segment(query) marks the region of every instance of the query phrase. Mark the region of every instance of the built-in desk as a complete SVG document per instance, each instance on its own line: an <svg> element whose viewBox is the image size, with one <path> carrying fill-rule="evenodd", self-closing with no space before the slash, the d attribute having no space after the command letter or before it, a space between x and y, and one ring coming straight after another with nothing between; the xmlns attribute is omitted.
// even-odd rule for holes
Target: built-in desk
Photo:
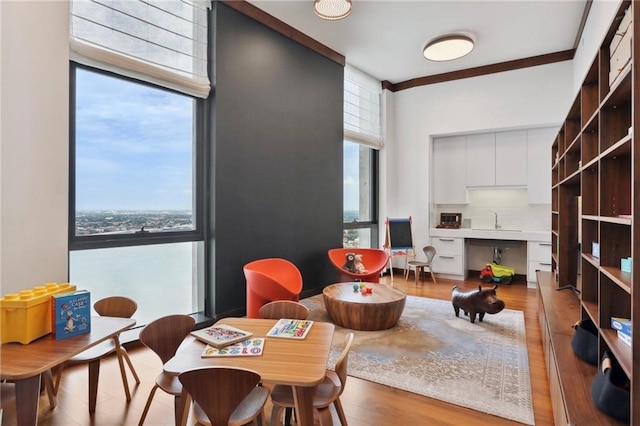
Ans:
<svg viewBox="0 0 640 426"><path fill-rule="evenodd" d="M453 229L431 228L430 233L431 244L436 248L437 252L433 262L434 272L447 278L461 280L466 279L468 267L467 262L468 255L467 250L473 250L468 243L472 240L485 240L490 244L492 240L498 242L518 242L526 244L526 260L523 259L524 268L517 268L517 273L524 273L526 268L527 281L530 286L535 287L536 277L534 273L538 270L547 271L551 270L551 231L514 230L508 229L477 229L469 228Z"/></svg>

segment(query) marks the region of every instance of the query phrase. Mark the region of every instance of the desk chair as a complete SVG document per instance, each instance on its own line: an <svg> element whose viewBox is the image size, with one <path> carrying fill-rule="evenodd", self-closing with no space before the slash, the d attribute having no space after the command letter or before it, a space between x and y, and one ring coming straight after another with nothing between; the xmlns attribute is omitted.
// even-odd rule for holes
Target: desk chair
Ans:
<svg viewBox="0 0 640 426"><path fill-rule="evenodd" d="M158 355L164 365L169 360L176 354L179 347L192 330L195 323L194 317L186 315L170 315L158 319L146 325L139 335L140 341ZM148 412L155 393L158 388L162 389L165 392L176 397L175 407L178 408L178 401L183 389L178 376L165 374L163 370L157 377L154 385L150 393L140 420L139 425L143 424ZM180 414L176 410L175 415L175 425L180 421Z"/></svg>
<svg viewBox="0 0 640 426"><path fill-rule="evenodd" d="M53 393L57 394L59 387L63 370L66 365L73 364L88 363L91 370L93 361L99 360L115 352L118 360L127 403L130 402L131 398L124 362L125 360L137 384L139 384L140 380L134 368L131 360L125 348L120 344L118 334L111 339L101 343L73 357L58 369ZM95 311L101 316L117 317L124 318L131 318L137 309L137 303L133 300L129 298L120 296L113 296L98 300L93 306Z"/></svg>
<svg viewBox="0 0 640 426"><path fill-rule="evenodd" d="M332 424L330 405L334 405L342 426L347 426L347 421L339 398L346 386L348 356L354 337L354 333L347 333L344 338L344 348L335 366L335 371L327 370L324 381L313 388L313 407L318 413L321 425ZM295 406L293 393L291 386L281 385L275 385L272 390L271 395L273 406L270 426L274 426L280 423L280 419L284 408Z"/></svg>
<svg viewBox="0 0 640 426"><path fill-rule="evenodd" d="M281 319L283 318L305 320L309 315L309 309L304 305L298 302L287 300L280 300L276 301L270 302L262 306L259 310L260 317L264 319Z"/></svg>
<svg viewBox="0 0 640 426"><path fill-rule="evenodd" d="M422 281L422 278L426 268L428 268L434 283L437 283L432 269L432 261L435 256L436 252L436 248L432 246L426 246L422 248L426 258L426 261L422 261L414 260L408 261L408 266L414 268L415 272L415 284L417 287L418 281L418 275ZM409 269L405 273L405 279L408 279Z"/></svg>
<svg viewBox="0 0 640 426"><path fill-rule="evenodd" d="M269 395L269 390L259 385L261 378L259 374L253 371L244 369L227 367L204 367L183 372L178 377L183 386L183 398L187 398L187 408L189 399L194 399L194 415L199 424L210 426L242 426L257 419L259 424L263 424L264 406ZM185 426L187 421L189 410L185 407L179 424Z"/></svg>

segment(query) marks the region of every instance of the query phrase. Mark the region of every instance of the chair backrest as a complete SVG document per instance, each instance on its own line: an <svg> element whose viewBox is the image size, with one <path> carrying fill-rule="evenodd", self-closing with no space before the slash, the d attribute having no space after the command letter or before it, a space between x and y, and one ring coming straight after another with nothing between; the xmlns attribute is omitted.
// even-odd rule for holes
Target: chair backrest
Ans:
<svg viewBox="0 0 640 426"><path fill-rule="evenodd" d="M136 302L129 298L121 296L114 296L101 299L94 303L94 310L101 316L105 316L125 318L131 318L136 311L138 306Z"/></svg>
<svg viewBox="0 0 640 426"><path fill-rule="evenodd" d="M436 252L436 248L432 246L425 246L423 249L423 251L427 259L427 263L429 263L430 264L435 256Z"/></svg>
<svg viewBox="0 0 640 426"><path fill-rule="evenodd" d="M184 390L195 400L205 413L212 425L227 425L232 414L238 406L260 382L261 378L259 374L253 371L239 368L217 367L204 367L186 371L180 374L179 378Z"/></svg>
<svg viewBox="0 0 640 426"><path fill-rule="evenodd" d="M302 275L296 265L286 259L278 258L267 258L253 261L244 265L243 270L247 281L253 278L262 279L267 278L277 282L291 293L298 294L302 291L303 283Z"/></svg>
<svg viewBox="0 0 640 426"><path fill-rule="evenodd" d="M348 357L349 353L354 337L354 333L349 333L345 335L344 342L344 347L342 352L340 356L336 362L334 370L338 376L340 380L340 390L337 396L340 396L344 390L347 378L347 371Z"/></svg>
<svg viewBox="0 0 640 426"><path fill-rule="evenodd" d="M140 333L139 337L141 342L157 354L161 360L163 364L169 361L175 354L178 348L187 336L192 331L195 321L193 317L186 315L170 315L158 319L146 325Z"/></svg>
<svg viewBox="0 0 640 426"><path fill-rule="evenodd" d="M287 300L280 300L276 301L270 302L262 306L259 310L260 317L264 319L279 319L283 318L304 320L309 316L310 310L305 306L298 302Z"/></svg>

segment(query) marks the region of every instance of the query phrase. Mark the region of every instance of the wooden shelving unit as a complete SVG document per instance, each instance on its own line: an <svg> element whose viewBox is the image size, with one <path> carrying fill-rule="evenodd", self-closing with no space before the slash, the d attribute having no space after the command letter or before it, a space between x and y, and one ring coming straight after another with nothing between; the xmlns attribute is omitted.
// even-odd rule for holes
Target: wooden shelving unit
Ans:
<svg viewBox="0 0 640 426"><path fill-rule="evenodd" d="M610 85L610 44L627 9L632 8L631 1L623 1L610 27L558 134L552 148L552 277L555 288L574 288L579 302L579 317L592 319L598 327L600 356L607 350L623 369L631 384L631 424L640 424L640 340L634 335L631 348L618 339L616 332L610 326L611 316L631 318L634 331L640 330L640 291L638 261L634 262L631 273L621 271L621 259L640 254L640 227L634 226L633 218L640 218L640 199L633 200L640 191L640 147L633 130L640 129L640 109L640 80L632 58L640 58L640 43L632 43L631 60ZM552 356L574 356L571 352L551 347ZM638 24L639 10L633 10L630 31ZM592 252L592 243L599 243L599 256Z"/></svg>

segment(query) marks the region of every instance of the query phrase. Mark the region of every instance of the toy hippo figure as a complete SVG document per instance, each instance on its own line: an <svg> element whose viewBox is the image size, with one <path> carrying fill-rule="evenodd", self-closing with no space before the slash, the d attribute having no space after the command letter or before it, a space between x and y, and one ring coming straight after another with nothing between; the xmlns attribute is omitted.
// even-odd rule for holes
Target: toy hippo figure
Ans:
<svg viewBox="0 0 640 426"><path fill-rule="evenodd" d="M491 289L483 289L480 285L477 290L466 291L460 290L455 285L452 290L452 302L456 317L459 317L459 310L462 309L466 315L470 317L470 322L474 324L477 313L479 316L479 321L482 323L485 313L494 314L501 312L505 307L505 303L496 296L497 284Z"/></svg>

